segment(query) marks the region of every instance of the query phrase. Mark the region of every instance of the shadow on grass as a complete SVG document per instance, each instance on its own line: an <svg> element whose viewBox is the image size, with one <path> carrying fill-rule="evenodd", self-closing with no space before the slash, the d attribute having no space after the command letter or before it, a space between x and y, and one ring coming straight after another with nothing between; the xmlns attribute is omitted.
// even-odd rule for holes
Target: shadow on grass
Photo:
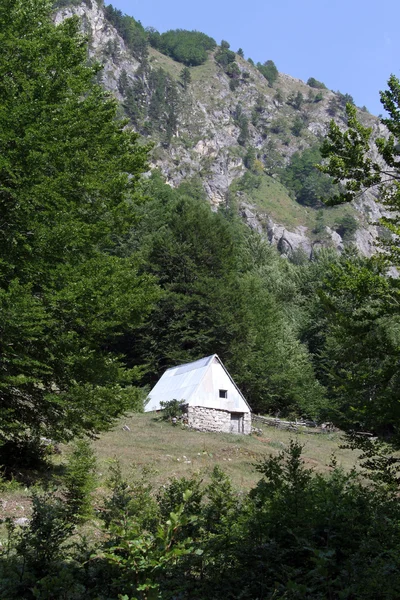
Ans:
<svg viewBox="0 0 400 600"><path fill-rule="evenodd" d="M14 481L26 487L30 487L34 485L39 485L45 489L59 482L59 480L65 472L65 464L55 464L54 458L58 451L56 446L52 444L44 444L40 441L25 438L16 440L8 440L0 445L0 478L6 481Z"/></svg>

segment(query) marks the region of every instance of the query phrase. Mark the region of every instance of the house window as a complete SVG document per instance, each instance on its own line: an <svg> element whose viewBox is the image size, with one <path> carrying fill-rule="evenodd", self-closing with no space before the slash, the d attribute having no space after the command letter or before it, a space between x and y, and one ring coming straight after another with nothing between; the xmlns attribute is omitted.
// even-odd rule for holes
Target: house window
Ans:
<svg viewBox="0 0 400 600"><path fill-rule="evenodd" d="M219 392L219 398L225 398L225 400L228 396L228 391L226 390L220 389Z"/></svg>

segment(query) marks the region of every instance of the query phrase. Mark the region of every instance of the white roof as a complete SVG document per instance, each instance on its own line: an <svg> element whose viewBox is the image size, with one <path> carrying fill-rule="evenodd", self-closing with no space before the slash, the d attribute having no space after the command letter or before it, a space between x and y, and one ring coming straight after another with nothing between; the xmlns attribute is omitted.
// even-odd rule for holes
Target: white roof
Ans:
<svg viewBox="0 0 400 600"><path fill-rule="evenodd" d="M168 369L149 393L148 400L144 411L158 410L162 408L160 403L176 399L192 406L202 406L236 412L248 412L250 408L245 399L217 355L215 354L196 361ZM226 397L220 397L220 390L226 391Z"/></svg>

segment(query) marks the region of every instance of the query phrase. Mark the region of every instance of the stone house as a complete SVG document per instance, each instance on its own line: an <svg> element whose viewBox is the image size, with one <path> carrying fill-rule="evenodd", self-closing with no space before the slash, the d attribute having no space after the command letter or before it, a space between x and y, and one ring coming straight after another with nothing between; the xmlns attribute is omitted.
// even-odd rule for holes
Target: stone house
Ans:
<svg viewBox="0 0 400 600"><path fill-rule="evenodd" d="M149 394L145 408L145 412L161 410L160 402L175 400L183 402L188 424L192 428L205 431L245 434L251 434L251 411L247 402L217 355L215 354L190 363L170 368L165 372Z"/></svg>

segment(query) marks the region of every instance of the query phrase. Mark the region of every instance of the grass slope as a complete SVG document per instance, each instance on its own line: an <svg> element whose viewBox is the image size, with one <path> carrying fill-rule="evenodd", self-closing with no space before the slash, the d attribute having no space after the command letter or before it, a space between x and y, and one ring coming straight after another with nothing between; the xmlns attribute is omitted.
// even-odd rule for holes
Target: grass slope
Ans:
<svg viewBox="0 0 400 600"><path fill-rule="evenodd" d="M246 491L253 487L260 478L253 465L269 455L276 455L287 447L291 438L296 437L304 447L303 460L308 467L320 473L328 472L332 455L336 456L338 464L347 471L357 465L357 453L339 448L342 436L339 432L322 435L301 433L295 434L265 426L262 436L245 436L230 434L218 434L194 431L162 421L159 416L147 413L130 415L119 422L112 431L103 434L93 443L98 463L97 473L98 487L95 496L103 496L111 462L117 458L126 479L137 477L143 470L157 488L173 478L188 477L197 474L206 481L215 465L219 465L230 477L236 489ZM12 518L29 517L31 505L30 488L16 483L7 484L2 487L0 482L0 520L8 517ZM34 482L35 478L38 489L45 488L58 480L70 448L64 445L61 455L55 455L53 459L54 465L42 473L25 473L22 478ZM4 525L0 529L0 539L4 532Z"/></svg>
<svg viewBox="0 0 400 600"><path fill-rule="evenodd" d="M262 436L245 436L230 434L219 434L189 430L178 425L174 426L151 413L133 415L120 422L114 430L102 435L94 445L98 459L100 472L105 473L108 461L112 458L118 458L126 475L134 468L151 468L155 482L162 484L172 477L190 476L195 473L200 473L206 478L217 463L231 478L235 487L246 490L252 487L260 478L259 474L255 471L254 464L270 454L275 455L288 446L290 440L295 435L304 446L304 460L307 465L319 472L328 472L332 454L336 455L338 462L347 471L357 463L357 455L349 450L340 449L341 433L335 433L322 435L301 433L295 434L270 427L264 427ZM128 426L130 431L123 429L124 424Z"/></svg>

